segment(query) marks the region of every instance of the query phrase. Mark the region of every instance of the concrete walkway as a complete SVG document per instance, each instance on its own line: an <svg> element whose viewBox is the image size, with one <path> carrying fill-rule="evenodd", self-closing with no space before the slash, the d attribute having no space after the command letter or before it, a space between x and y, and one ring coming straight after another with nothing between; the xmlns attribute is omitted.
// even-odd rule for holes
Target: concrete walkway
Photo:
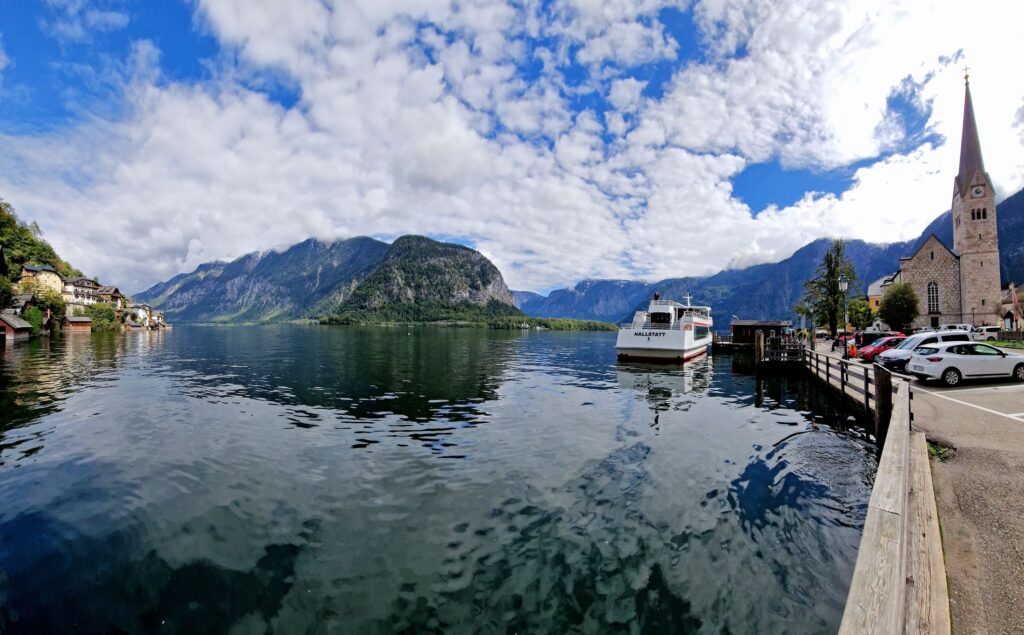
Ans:
<svg viewBox="0 0 1024 635"><path fill-rule="evenodd" d="M932 472L948 576L953 629L960 633L1024 633L1024 464L1024 385L1009 383L976 385L950 390L914 382L912 408L915 429L926 431L927 439L956 448L953 458L943 461L932 459Z"/></svg>

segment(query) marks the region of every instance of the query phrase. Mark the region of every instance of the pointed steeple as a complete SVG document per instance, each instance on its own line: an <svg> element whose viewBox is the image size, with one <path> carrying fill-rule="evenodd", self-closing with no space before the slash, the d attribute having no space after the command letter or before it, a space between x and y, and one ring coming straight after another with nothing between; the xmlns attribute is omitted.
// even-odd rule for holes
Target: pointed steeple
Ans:
<svg viewBox="0 0 1024 635"><path fill-rule="evenodd" d="M983 163L969 83L969 77L965 74L965 96L959 171L957 181L960 195L963 196L973 177L978 170L984 171Z"/></svg>

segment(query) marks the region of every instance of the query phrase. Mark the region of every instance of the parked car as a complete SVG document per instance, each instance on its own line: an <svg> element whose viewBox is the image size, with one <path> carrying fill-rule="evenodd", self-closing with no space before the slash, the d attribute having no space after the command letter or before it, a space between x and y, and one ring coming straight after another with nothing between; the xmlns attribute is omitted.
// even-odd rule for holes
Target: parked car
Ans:
<svg viewBox="0 0 1024 635"><path fill-rule="evenodd" d="M915 349L920 346L935 344L942 342L969 342L973 341L971 334L966 331L941 331L929 333L922 333L905 338L899 345L876 355L876 361L888 369L898 372L904 371Z"/></svg>
<svg viewBox="0 0 1024 635"><path fill-rule="evenodd" d="M858 357L868 362L873 362L877 355L887 350L894 348L907 338L901 334L897 336L889 336L876 340L870 344L861 348L859 351Z"/></svg>
<svg viewBox="0 0 1024 635"><path fill-rule="evenodd" d="M858 347L867 346L884 337L897 336L903 336L903 334L896 331L864 331L855 333L855 341Z"/></svg>
<svg viewBox="0 0 1024 635"><path fill-rule="evenodd" d="M990 341L997 340L1002 329L1000 326L981 326L974 329L972 333L975 341Z"/></svg>
<svg viewBox="0 0 1024 635"><path fill-rule="evenodd" d="M1024 381L1024 355L1009 353L987 344L970 342L949 342L932 344L916 348L908 366L909 372L922 380L940 380L948 386L956 386L966 379L1012 377L1018 381Z"/></svg>
<svg viewBox="0 0 1024 635"><path fill-rule="evenodd" d="M941 326L939 330L942 331L956 330L958 331L963 330L969 332L973 330L973 326L969 324L946 324Z"/></svg>

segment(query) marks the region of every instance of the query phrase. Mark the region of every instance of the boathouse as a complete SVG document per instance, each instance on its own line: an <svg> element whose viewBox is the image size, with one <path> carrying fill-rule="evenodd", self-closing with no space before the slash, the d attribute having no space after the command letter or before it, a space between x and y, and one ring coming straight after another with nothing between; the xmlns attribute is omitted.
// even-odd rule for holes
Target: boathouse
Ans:
<svg viewBox="0 0 1024 635"><path fill-rule="evenodd" d="M91 318L86 316L72 316L66 318L66 328L69 333L91 333Z"/></svg>
<svg viewBox="0 0 1024 635"><path fill-rule="evenodd" d="M754 341L754 334L759 330L763 332L766 337L781 336L786 329L792 328L792 322L788 320L752 320L734 319L730 325L730 331L732 335L732 343L753 345Z"/></svg>
<svg viewBox="0 0 1024 635"><path fill-rule="evenodd" d="M28 339L31 335L32 328L31 324L12 312L6 311L0 313L0 326L7 342Z"/></svg>

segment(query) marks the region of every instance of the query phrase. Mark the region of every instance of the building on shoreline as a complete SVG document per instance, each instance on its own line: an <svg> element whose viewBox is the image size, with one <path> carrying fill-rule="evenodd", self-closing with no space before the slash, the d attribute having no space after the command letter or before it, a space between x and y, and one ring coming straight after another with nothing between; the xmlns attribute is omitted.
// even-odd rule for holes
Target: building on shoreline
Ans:
<svg viewBox="0 0 1024 635"><path fill-rule="evenodd" d="M959 169L954 181L952 205L953 243L952 248L933 234L921 243L914 254L901 258L899 270L892 278L878 281L880 291L894 282L911 284L919 300L919 317L914 321L913 327L938 327L943 324L966 323L978 326L996 324L1001 318L1002 297L995 199L992 181L984 168L968 77L965 75L965 96Z"/></svg>

